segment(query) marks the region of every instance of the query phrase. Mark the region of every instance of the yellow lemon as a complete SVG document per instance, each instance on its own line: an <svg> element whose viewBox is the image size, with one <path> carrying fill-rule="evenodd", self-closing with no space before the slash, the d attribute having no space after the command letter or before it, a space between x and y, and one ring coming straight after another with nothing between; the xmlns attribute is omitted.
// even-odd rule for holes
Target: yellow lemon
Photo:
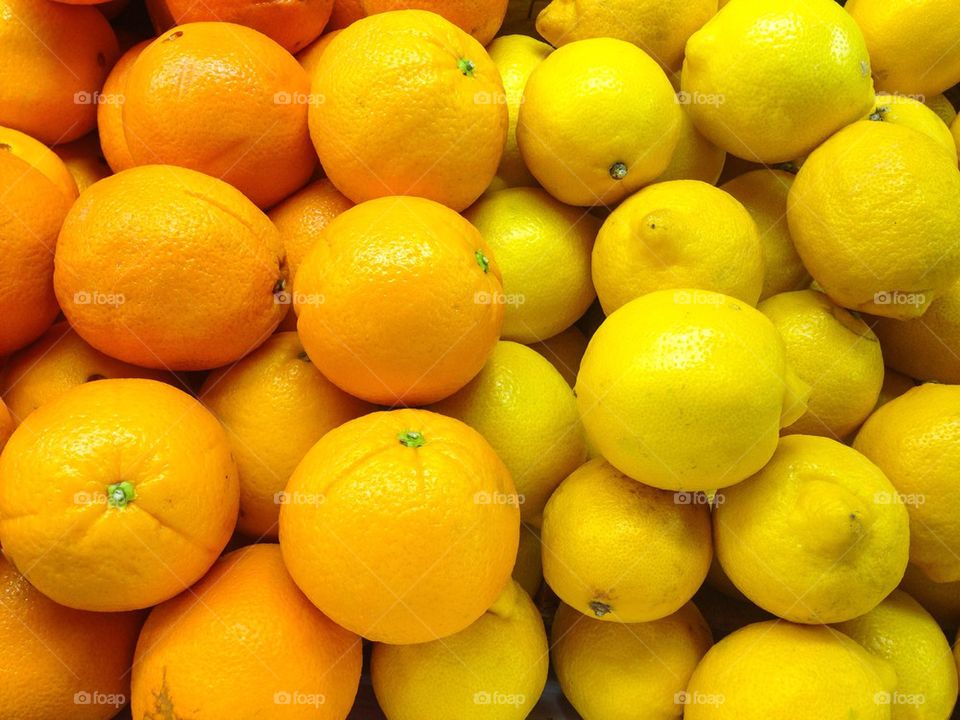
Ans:
<svg viewBox="0 0 960 720"><path fill-rule="evenodd" d="M531 597L535 597L543 582L542 563L542 550L539 530L535 527L524 523L521 527L519 544L517 557L512 574L513 578Z"/></svg>
<svg viewBox="0 0 960 720"><path fill-rule="evenodd" d="M924 98L924 104L929 108L949 127L957 117L957 112L950 100L943 93Z"/></svg>
<svg viewBox="0 0 960 720"><path fill-rule="evenodd" d="M635 299L609 316L592 338L582 362L576 388L579 409L589 439L610 463L630 476L652 486L675 490L711 490L738 483L764 466L776 448L780 427L791 424L805 410L804 399L809 390L789 369L783 341L767 317L745 303L717 293L698 290L664 290Z"/></svg>
<svg viewBox="0 0 960 720"><path fill-rule="evenodd" d="M479 231L496 258L503 280L503 296L478 300L504 304L503 338L526 343L546 339L568 328L585 312L596 296L591 278L591 252L600 223L598 219L580 209L564 205L539 188L507 188L482 197L464 215Z"/></svg>
<svg viewBox="0 0 960 720"><path fill-rule="evenodd" d="M548 42L557 47L579 40L591 38L617 38L637 45L669 72L680 68L687 39L717 12L717 0L553 0L539 14L536 21L536 29Z"/></svg>
<svg viewBox="0 0 960 720"><path fill-rule="evenodd" d="M943 147L952 161L957 164L957 148L949 128L933 110L917 100L910 97L898 95L877 95L874 107L868 114L867 119L879 122L887 122L911 128L926 135Z"/></svg>
<svg viewBox="0 0 960 720"><path fill-rule="evenodd" d="M62 161L74 179L78 191L81 192L95 182L112 174L111 170L104 157L100 147L98 134L94 132L73 142L54 146L53 150Z"/></svg>
<svg viewBox="0 0 960 720"><path fill-rule="evenodd" d="M855 439L854 447L876 463L896 487L895 504L906 509L911 523L910 560L936 582L955 582L960 580L960 497L955 488L960 472L960 385L925 384L909 391L880 408L866 421Z"/></svg>
<svg viewBox="0 0 960 720"><path fill-rule="evenodd" d="M694 671L686 692L685 720L891 720L890 706L878 701L896 685L893 669L885 662L872 656L857 643L842 633L827 627L797 625L780 621L768 621L748 625L715 644Z"/></svg>
<svg viewBox="0 0 960 720"><path fill-rule="evenodd" d="M542 186L563 203L581 206L614 204L656 178L667 168L680 137L681 111L672 86L661 68L644 52L628 42L607 37L574 42L555 51L532 71L525 88L517 128L517 140L526 165Z"/></svg>
<svg viewBox="0 0 960 720"><path fill-rule="evenodd" d="M715 144L736 155L767 164L789 161L808 153L840 128L865 114L873 105L873 92L867 48L856 24L833 0L738 0L730 3L688 39L680 88L691 98L689 109L699 130Z"/></svg>
<svg viewBox="0 0 960 720"><path fill-rule="evenodd" d="M960 581L945 583L936 583L914 564L910 562L899 587L920 603L924 609L928 612L949 632L954 633L960 625Z"/></svg>
<svg viewBox="0 0 960 720"><path fill-rule="evenodd" d="M804 435L784 436L770 462L757 475L723 492L724 501L714 511L714 537L718 560L731 580L753 603L787 620L804 623L827 623L847 621L872 609L899 584L908 560L909 522L906 509L895 500L896 490L876 465L855 450L827 438Z"/></svg>
<svg viewBox="0 0 960 720"><path fill-rule="evenodd" d="M878 408L884 405L915 387L917 383L913 378L898 372L889 368L885 368L884 379L882 387L878 397L876 407Z"/></svg>
<svg viewBox="0 0 960 720"><path fill-rule="evenodd" d="M857 428L875 408L884 378L884 366L879 341L868 325L861 319L833 302L824 294L814 290L802 290L776 295L762 302L758 307L774 324L784 341L789 363L799 377L811 387L806 412L783 432L819 435L842 439Z"/></svg>
<svg viewBox="0 0 960 720"><path fill-rule="evenodd" d="M877 90L910 94L935 95L960 82L960 45L956 42L960 34L960 13L954 0L848 0L845 8L862 30L872 61Z"/></svg>
<svg viewBox="0 0 960 720"><path fill-rule="evenodd" d="M950 644L934 618L913 598L901 590L895 590L874 609L858 618L838 624L836 628L856 641L873 655L887 661L895 671L897 679L896 688L882 699L890 703L892 720L949 720L958 696L957 669L950 651Z"/></svg>
<svg viewBox="0 0 960 720"><path fill-rule="evenodd" d="M723 169L726 157L726 153L703 136L695 127L688 111L684 110L681 114L681 120L679 140L668 167L657 179L658 182L673 180L699 180L712 185L716 183ZM683 104L684 97L678 95L678 100Z"/></svg>
<svg viewBox="0 0 960 720"><path fill-rule="evenodd" d="M604 312L610 314L631 300L653 291L674 288L696 288L723 293L751 305L757 304L763 283L764 269L763 250L756 224L741 203L723 191L703 182L691 180L674 180L648 186L623 202L603 223L593 249L593 281Z"/></svg>
<svg viewBox="0 0 960 720"><path fill-rule="evenodd" d="M687 683L697 664L712 644L711 632L694 603L687 603L676 612L662 619L643 623L605 623L586 616L563 604L558 608L551 632L551 656L558 680L565 695L584 720L635 720L642 709L642 718L650 720L667 720L680 717L684 706L680 702Z"/></svg>
<svg viewBox="0 0 960 720"><path fill-rule="evenodd" d="M821 289L844 307L900 319L923 315L930 303L954 284L960 274L960 212L960 172L938 144L918 131L890 123L862 121L843 129L809 155L798 174L788 197L788 223L799 255Z"/></svg>
<svg viewBox="0 0 960 720"><path fill-rule="evenodd" d="M583 355L586 350L588 339L578 327L572 326L566 330L546 340L531 344L530 347L546 358L560 373L572 388L575 384L577 375Z"/></svg>
<svg viewBox="0 0 960 720"><path fill-rule="evenodd" d="M539 526L542 511L550 495L566 476L578 467L586 458L585 436L578 416L576 401L569 385L547 360L528 347L510 341L500 341L479 374L461 390L431 407L434 411L459 419L479 432L491 445L510 472L517 490L523 520Z"/></svg>
<svg viewBox="0 0 960 720"><path fill-rule="evenodd" d="M504 35L493 40L486 49L500 73L503 83L509 118L507 141L494 182L498 183L500 187L537 186L536 180L527 168L520 153L516 137L516 130L520 106L527 80L535 67L550 54L552 48L545 43L524 35Z"/></svg>
<svg viewBox="0 0 960 720"><path fill-rule="evenodd" d="M510 582L491 608L467 628L443 639L410 645L375 644L372 652L371 665L372 681L377 700L388 720L522 720L528 716L543 691L548 672L548 642L540 613L524 590L515 582Z"/></svg>
<svg viewBox="0 0 960 720"><path fill-rule="evenodd" d="M805 288L810 284L810 276L801 261L791 237L786 217L788 193L794 181L794 174L780 170L768 169L759 169L743 173L723 184L721 188L742 203L757 224L764 252L765 269L761 300L779 293Z"/></svg>
<svg viewBox="0 0 960 720"><path fill-rule="evenodd" d="M571 474L552 495L544 512L542 535L544 578L559 598L578 611L606 621L633 623L659 619L671 615L691 599L706 577L712 557L710 515L705 496L695 493L676 493L652 488L622 474L603 459L593 459Z"/></svg>

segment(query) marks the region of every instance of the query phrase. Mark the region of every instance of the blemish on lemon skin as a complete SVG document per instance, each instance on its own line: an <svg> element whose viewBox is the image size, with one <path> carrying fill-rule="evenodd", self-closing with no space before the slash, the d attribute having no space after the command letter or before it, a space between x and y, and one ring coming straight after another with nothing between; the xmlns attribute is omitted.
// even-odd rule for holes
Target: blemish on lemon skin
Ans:
<svg viewBox="0 0 960 720"><path fill-rule="evenodd" d="M177 31L173 32L164 38L162 42L166 42L178 39L183 36L183 31Z"/></svg>
<svg viewBox="0 0 960 720"><path fill-rule="evenodd" d="M489 273L489 260L484 253L480 250L475 250L475 257L478 265L480 266L484 273Z"/></svg>
<svg viewBox="0 0 960 720"><path fill-rule="evenodd" d="M615 180L622 180L628 175L628 168L626 164L622 162L615 162L609 169L609 175Z"/></svg>
<svg viewBox="0 0 960 720"><path fill-rule="evenodd" d="M600 618L612 612L612 607L609 605L600 601L594 600L589 603L589 607L596 617Z"/></svg>
<svg viewBox="0 0 960 720"><path fill-rule="evenodd" d="M164 667L162 683L161 687L159 691L152 691L154 699L154 707L146 713L143 720L190 720L176 714L167 681L166 676L166 669Z"/></svg>

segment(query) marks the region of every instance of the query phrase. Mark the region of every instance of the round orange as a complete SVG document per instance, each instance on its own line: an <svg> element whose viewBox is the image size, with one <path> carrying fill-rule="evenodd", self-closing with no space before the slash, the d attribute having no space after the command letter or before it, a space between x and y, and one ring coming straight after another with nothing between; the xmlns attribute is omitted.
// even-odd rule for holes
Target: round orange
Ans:
<svg viewBox="0 0 960 720"><path fill-rule="evenodd" d="M151 43L148 39L133 45L123 53L106 78L101 95L102 100L97 107L97 128L103 155L114 173L133 167L137 164L132 157L124 131L123 118L123 106L125 99L126 82L133 64L145 48ZM138 139L134 137L129 140L136 143Z"/></svg>
<svg viewBox="0 0 960 720"><path fill-rule="evenodd" d="M507 11L508 0L360 0L360 5L365 16L388 11L406 9L417 9L430 11L440 15L474 37L483 45L490 43L500 29Z"/></svg>
<svg viewBox="0 0 960 720"><path fill-rule="evenodd" d="M41 142L26 134L10 128L0 127L0 151L5 151L23 159L46 176L63 192L67 199L71 203L78 197L78 187L66 165L55 152Z"/></svg>
<svg viewBox="0 0 960 720"><path fill-rule="evenodd" d="M81 192L98 180L110 175L112 171L103 155L100 147L98 134L93 132L73 142L57 146L53 150L64 164L74 180L77 190Z"/></svg>
<svg viewBox="0 0 960 720"><path fill-rule="evenodd" d="M279 234L268 218L238 191L224 182L181 167L156 165L132 168L105 179L87 190L67 215L56 249L55 291L67 318L84 340L108 355L140 366L178 370L208 369L233 362L256 348L275 330L287 308L280 299L287 278Z"/></svg>
<svg viewBox="0 0 960 720"><path fill-rule="evenodd" d="M7 556L40 591L58 603L78 609L109 612L145 608L172 597L200 578L212 565L234 530L238 507L238 480L226 434L215 417L193 398L167 384L145 379L109 379L77 386L32 413L13 433L0 459L0 541Z"/></svg>
<svg viewBox="0 0 960 720"><path fill-rule="evenodd" d="M4 81L0 86L0 124L23 131L47 144L64 143L78 138L94 129L98 94L108 73L119 53L117 39L105 17L95 8L32 0L0 0L0 63L4 70Z"/></svg>
<svg viewBox="0 0 960 720"><path fill-rule="evenodd" d="M436 200L460 212L480 196L494 177L507 139L508 115L500 73L479 42L437 14L420 10L403 10L374 15L355 22L339 34L324 51L313 75L313 97L323 100L309 107L310 135L328 177L347 196L356 202L392 195L413 195Z"/></svg>
<svg viewBox="0 0 960 720"><path fill-rule="evenodd" d="M497 342L503 322L502 283L498 267L478 231L460 215L433 201L408 196L368 201L341 214L329 224L302 263L295 279L293 299L298 316L298 332L309 356L322 373L348 393L382 405L423 405L442 399L463 387L479 372Z"/></svg>
<svg viewBox="0 0 960 720"><path fill-rule="evenodd" d="M278 720L345 720L351 708L359 686L362 658L360 638L338 626L311 605L289 577L277 544L256 544L226 554L192 590L162 604L151 612L138 642L132 681L132 716L139 719L166 718L267 718Z"/></svg>
<svg viewBox="0 0 960 720"><path fill-rule="evenodd" d="M419 643L444 637L463 630L486 611L509 581L519 544L520 514L515 487L505 466L481 435L460 421L423 410L404 409L370 414L349 422L326 434L305 456L287 486L288 502L281 508L280 539L284 560L296 584L333 621L371 640L399 644Z"/></svg>

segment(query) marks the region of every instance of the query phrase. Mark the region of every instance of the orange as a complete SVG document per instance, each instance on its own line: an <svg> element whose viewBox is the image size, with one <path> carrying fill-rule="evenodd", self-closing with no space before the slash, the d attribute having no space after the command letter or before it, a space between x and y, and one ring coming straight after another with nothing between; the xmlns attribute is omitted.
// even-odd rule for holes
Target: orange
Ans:
<svg viewBox="0 0 960 720"><path fill-rule="evenodd" d="M408 645L438 639L465 629L491 606L510 579L519 544L520 516L515 488L507 469L481 435L460 421L423 410L405 409L374 413L349 422L325 435L305 456L287 486L288 502L281 508L280 541L287 567L301 590L333 621L373 641Z"/></svg>
<svg viewBox="0 0 960 720"><path fill-rule="evenodd" d="M0 392L17 423L21 422L34 410L78 385L108 378L144 378L173 383L173 377L167 373L135 366L107 356L86 343L66 322L57 322L33 344L10 356L4 376L0 380Z"/></svg>
<svg viewBox="0 0 960 720"><path fill-rule="evenodd" d="M101 95L103 100L97 105L97 127L100 143L104 157L112 170L118 172L133 167L137 164L132 157L124 130L123 111L127 79L135 61L146 47L150 44L150 40L144 40L132 46L122 54L106 78ZM137 142L138 138L131 138L130 141Z"/></svg>
<svg viewBox="0 0 960 720"><path fill-rule="evenodd" d="M51 718L69 718L73 720L110 720L125 703L129 685L129 673L142 617L140 613L94 613L71 609L58 605L40 593L0 554L0 652L3 669L0 696L4 717L19 720L47 720Z"/></svg>
<svg viewBox="0 0 960 720"><path fill-rule="evenodd" d="M238 505L237 475L226 435L216 418L193 398L167 384L145 379L109 379L77 386L33 412L14 432L0 458L0 542L11 560L43 594L64 605L84 610L117 611L149 607L186 589L209 569L229 539L235 524Z"/></svg>
<svg viewBox="0 0 960 720"><path fill-rule="evenodd" d="M288 307L277 297L285 290L286 274L279 234L269 219L238 191L221 181L184 168L157 165L133 168L114 175L89 188L71 209L58 240L54 286L65 315L80 335L95 348L118 359L146 367L186 370L208 369L233 362L254 349L273 332Z"/></svg>
<svg viewBox="0 0 960 720"><path fill-rule="evenodd" d="M70 172L64 163L55 152L41 142L26 134L9 128L0 127L0 151L5 151L23 159L42 173L62 191L70 203L79 195L77 185Z"/></svg>
<svg viewBox="0 0 960 720"><path fill-rule="evenodd" d="M206 0L200 3L191 0L147 0L147 7L155 27L161 33L176 25L208 21L219 21L233 23L249 27L271 38L291 53L297 52L319 36L328 20L333 6L333 0L300 0L296 2L259 2L255 0Z"/></svg>
<svg viewBox="0 0 960 720"><path fill-rule="evenodd" d="M4 71L4 81L0 87L0 124L23 131L47 144L67 142L78 138L94 129L98 95L108 72L119 54L116 36L105 18L97 9L35 0L0 0L0 58Z"/></svg>
<svg viewBox="0 0 960 720"><path fill-rule="evenodd" d="M325 433L351 419L372 411L373 407L345 393L331 383L311 364L295 332L282 332L274 335L257 350L236 364L211 373L199 392L199 398L220 420L226 428L238 469L240 485L240 512L237 529L252 536L276 537L284 489L290 476L304 455Z"/></svg>
<svg viewBox="0 0 960 720"><path fill-rule="evenodd" d="M361 668L361 639L333 623L308 602L289 577L277 544L258 544L239 549L224 556L193 589L153 609L137 644L131 695L133 717L144 720L189 718L232 719L261 717L279 720L345 720L352 706L359 684Z"/></svg>
<svg viewBox="0 0 960 720"><path fill-rule="evenodd" d="M318 64L320 58L334 38L339 34L340 30L333 30L322 35L297 54L296 58L307 73L310 78L312 78L314 70Z"/></svg>
<svg viewBox="0 0 960 720"><path fill-rule="evenodd" d="M16 424L14 417L10 412L7 406L1 398L0 401L0 452L2 450L15 428Z"/></svg>
<svg viewBox="0 0 960 720"><path fill-rule="evenodd" d="M220 178L238 188L260 207L269 207L308 182L316 163L307 128L307 105L311 102L308 77L298 62L277 43L255 30L230 23L202 22L183 25L168 31L144 48L127 72L123 87L122 126L127 145L135 164L166 163L190 168Z"/></svg>
<svg viewBox="0 0 960 720"><path fill-rule="evenodd" d="M493 300L504 294L499 268L477 229L459 215L437 203L420 198L398 197L368 201L337 216L324 230L297 272L293 297L298 316L298 332L310 358L322 373L346 392L378 404L423 405L445 398L463 387L479 372L498 341L503 321L504 305Z"/></svg>
<svg viewBox="0 0 960 720"><path fill-rule="evenodd" d="M331 16L327 26L328 30L342 29L365 16L363 8L363 0L334 0Z"/></svg>
<svg viewBox="0 0 960 720"><path fill-rule="evenodd" d="M484 45L490 43L500 28L507 11L508 0L359 0L365 16L393 10L410 9L428 10L440 15L471 35Z"/></svg>
<svg viewBox="0 0 960 720"><path fill-rule="evenodd" d="M111 174L111 170L100 148L98 133L93 132L76 141L57 146L53 150L62 161L73 178L79 193L84 190L95 182Z"/></svg>
<svg viewBox="0 0 960 720"><path fill-rule="evenodd" d="M508 115L503 86L497 68L480 43L440 16L420 9L381 13L356 22L338 34L323 54L313 74L313 96L324 101L309 105L310 135L328 177L347 197L356 202L389 195L414 195L436 200L460 212L481 195L496 173L507 138Z"/></svg>
<svg viewBox="0 0 960 720"><path fill-rule="evenodd" d="M6 355L30 343L46 330L59 312L53 287L54 253L58 233L69 208L69 202L64 192L45 175L26 161L8 152L0 152L0 258L0 319L0 356Z"/></svg>

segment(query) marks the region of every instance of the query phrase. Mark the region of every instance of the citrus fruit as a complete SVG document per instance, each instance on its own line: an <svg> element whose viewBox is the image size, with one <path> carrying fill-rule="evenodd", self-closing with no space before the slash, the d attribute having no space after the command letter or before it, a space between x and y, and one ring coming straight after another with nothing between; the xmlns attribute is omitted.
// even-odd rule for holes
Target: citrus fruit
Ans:
<svg viewBox="0 0 960 720"><path fill-rule="evenodd" d="M63 192L68 202L72 203L77 198L78 192L77 185L70 172L64 163L55 152L41 142L26 134L10 128L0 127L0 151L8 152L24 160L44 175Z"/></svg>
<svg viewBox="0 0 960 720"><path fill-rule="evenodd" d="M56 146L52 149L64 164L71 175L80 193L95 182L111 174L111 169L107 163L100 148L98 134L94 132L72 142Z"/></svg>
<svg viewBox="0 0 960 720"><path fill-rule="evenodd" d="M371 677L378 702L388 720L446 720L453 718L468 720L525 720L540 697L546 682L548 667L548 643L540 613L525 591L512 580L491 607L478 619L464 630L443 639L411 645L375 644L371 659Z"/></svg>
<svg viewBox="0 0 960 720"><path fill-rule="evenodd" d="M957 117L957 112L952 103L944 94L938 94L930 97L926 97L923 102L929 108L949 127Z"/></svg>
<svg viewBox="0 0 960 720"><path fill-rule="evenodd" d="M872 654L888 662L896 672L897 687L885 697L891 707L891 717L895 720L944 720L951 716L958 693L957 669L950 652L950 644L934 618L913 598L901 590L895 590L875 608L861 617L838 624L836 628L856 641Z"/></svg>
<svg viewBox="0 0 960 720"><path fill-rule="evenodd" d="M480 373L461 390L430 408L435 411L459 419L480 433L491 445L508 469L517 489L522 519L539 527L543 509L549 497L563 479L586 460L585 439L577 410L576 400L568 384L548 361L530 348L513 342L500 341Z"/></svg>
<svg viewBox="0 0 960 720"><path fill-rule="evenodd" d="M680 68L684 54L684 47L689 37L717 12L717 0L669 1L641 0L552 0L541 10L536 20L537 31L551 44L558 47L576 41L591 38L617 38L637 45L669 72Z"/></svg>
<svg viewBox="0 0 960 720"><path fill-rule="evenodd" d="M533 187L537 185L536 180L525 165L517 143L516 130L523 92L530 74L553 50L550 46L534 38L523 35L508 35L495 38L486 49L501 75L504 88L509 120L507 140L494 182L499 181L503 187Z"/></svg>
<svg viewBox="0 0 960 720"><path fill-rule="evenodd" d="M297 272L293 301L298 314L298 333L312 361L332 382L353 395L382 404L426 404L446 397L463 386L480 371L500 335L504 305L491 300L503 296L499 267L479 232L459 215L437 203L417 197L392 197L366 202L337 216L324 230Z"/></svg>
<svg viewBox="0 0 960 720"><path fill-rule="evenodd" d="M104 16L96 8L76 7L54 2L37 2L33 0L3 0L0 5L0 53L6 73L5 80L0 90L0 125L20 130L47 144L57 144L77 139L94 129L99 91L119 52L116 36Z"/></svg>
<svg viewBox="0 0 960 720"><path fill-rule="evenodd" d="M542 562L542 549L539 529L524 522L521 526L520 537L517 556L512 574L512 578L532 597L536 596L543 583Z"/></svg>
<svg viewBox="0 0 960 720"><path fill-rule="evenodd" d="M0 400L0 450L1 452L16 426L16 420L9 410L7 406L1 398Z"/></svg>
<svg viewBox="0 0 960 720"><path fill-rule="evenodd" d="M954 479L960 465L960 386L927 384L910 390L877 410L864 424L854 441L854 447L873 461L888 477L897 490L892 501L906 509L911 522L910 561L936 582L955 582L960 580L960 526L957 522L957 495L954 488Z"/></svg>
<svg viewBox="0 0 960 720"><path fill-rule="evenodd" d="M788 223L799 255L821 289L845 307L899 319L920 316L937 296L947 290L960 276L960 216L952 210L960 203L960 171L937 143L917 131L890 123L861 121L837 133L810 155L797 175L788 197Z"/></svg>
<svg viewBox="0 0 960 720"><path fill-rule="evenodd" d="M581 417L590 441L609 462L622 472L648 485L673 490L711 490L738 483L764 466L776 448L780 426L789 425L805 411L804 398L809 389L789 368L783 343L771 321L749 305L718 293L699 290L662 290L642 296L609 315L592 338L581 363L576 390Z"/></svg>
<svg viewBox="0 0 960 720"><path fill-rule="evenodd" d="M789 191L794 181L794 174L780 170L761 169L745 172L724 183L721 188L744 205L757 224L763 248L765 271L761 299L765 299L779 293L801 289L810 285L810 277L799 257L790 234L787 218L787 200Z"/></svg>
<svg viewBox="0 0 960 720"><path fill-rule="evenodd" d="M711 633L703 617L693 603L687 603L673 614L655 621L627 624L602 622L586 616L563 604L558 609L552 628L551 656L562 690L584 720L634 720L640 707L648 718L679 718L683 710L680 700L692 672L712 643Z"/></svg>
<svg viewBox="0 0 960 720"><path fill-rule="evenodd" d="M714 509L714 540L720 565L739 590L758 606L789 621L813 624L843 622L870 611L899 584L907 564L910 539L908 514L903 505L895 500L896 490L878 467L858 452L831 439L806 435L784 436L768 465L750 479L723 491L724 501Z"/></svg>
<svg viewBox="0 0 960 720"><path fill-rule="evenodd" d="M286 564L299 587L329 618L368 639L396 644L426 642L457 633L475 621L489 608L508 582L517 552L520 524L516 492L506 468L483 437L460 421L420 409L373 413L348 422L326 434L301 461L285 489L289 500L281 507L280 540Z"/></svg>
<svg viewBox="0 0 960 720"><path fill-rule="evenodd" d="M438 201L458 211L465 209L485 190L496 173L507 137L508 113L498 70L480 43L439 15L421 10L405 10L372 15L345 28L327 47L314 71L312 93L324 100L309 107L310 134L324 170L337 188L355 202L393 195L414 195Z"/></svg>
<svg viewBox="0 0 960 720"><path fill-rule="evenodd" d="M942 146L952 160L956 161L957 149L949 128L933 110L914 98L896 95L877 95L874 107L867 116L870 121L885 122L902 125L923 133Z"/></svg>
<svg viewBox="0 0 960 720"><path fill-rule="evenodd" d="M132 709L134 718L171 717L224 718L259 717L323 720L345 720L354 701L359 683L362 659L360 638L338 626L313 607L294 584L284 566L280 548L275 544L256 544L226 554L189 593L184 593L152 609L138 641L132 676ZM197 673L198 668L209 668L211 672Z"/></svg>
<svg viewBox="0 0 960 720"><path fill-rule="evenodd" d="M526 343L549 338L572 325L587 309L596 297L591 276L591 254L600 223L595 217L559 202L542 189L520 187L501 190L484 196L463 214L480 232L496 259L503 278L503 296L491 298L491 302L504 304L504 320L502 334L503 338Z"/></svg>
<svg viewBox="0 0 960 720"><path fill-rule="evenodd" d="M880 345L875 334L862 319L834 303L823 293L809 289L778 294L762 302L757 308L771 320L784 340L788 361L799 377L811 387L806 412L793 423L784 428L784 432L826 436L841 440L858 427L874 409L883 384L884 368Z"/></svg>
<svg viewBox="0 0 960 720"><path fill-rule="evenodd" d="M219 419L226 429L237 465L240 489L240 508L238 530L254 537L277 537L280 505L286 500L283 491L291 474L305 454L325 433L349 420L371 411L373 407L343 392L323 376L309 361L295 332L281 332L273 335L255 351L235 364L212 372L198 393L199 399Z"/></svg>
<svg viewBox="0 0 960 720"><path fill-rule="evenodd" d="M471 35L482 45L488 45L499 30L507 9L508 0L358 0L364 15L404 9L416 9L430 11L438 14Z"/></svg>
<svg viewBox="0 0 960 720"><path fill-rule="evenodd" d="M960 624L960 582L938 583L931 580L925 573L912 563L907 566L900 588L921 604L923 608L933 616L941 626L951 633L955 632Z"/></svg>
<svg viewBox="0 0 960 720"><path fill-rule="evenodd" d="M756 224L742 204L730 195L704 182L692 180L676 180L653 184L641 190L618 206L603 223L593 249L592 275L603 310L608 315L632 300L653 291L674 288L695 288L723 293L751 305L757 304L763 283L764 271L763 249Z"/></svg>
<svg viewBox="0 0 960 720"><path fill-rule="evenodd" d="M878 89L883 91L925 95L935 95L960 82L960 47L956 42L960 29L960 18L953 3L947 0L849 0L844 7L861 29L872 61L874 78Z"/></svg>
<svg viewBox="0 0 960 720"><path fill-rule="evenodd" d="M129 686L129 672L142 619L141 613L95 613L67 608L55 603L37 590L0 553L0 594L4 598L0 608L0 644L4 649L4 678L0 686L0 699L6 716L20 720L45 720L52 717L68 717L72 720L109 720L125 705Z"/></svg>
<svg viewBox="0 0 960 720"><path fill-rule="evenodd" d="M572 388L575 384L582 358L587 348L588 340L581 330L575 325L546 340L528 345L547 359L564 378Z"/></svg>
<svg viewBox="0 0 960 720"><path fill-rule="evenodd" d="M58 298L67 318L82 338L107 355L142 366L179 370L212 368L237 360L260 344L275 328L288 308L275 297L283 292L287 277L279 234L268 218L238 191L222 181L185 168L156 165L125 170L94 185L71 207L57 244L54 280Z"/></svg>
<svg viewBox="0 0 960 720"><path fill-rule="evenodd" d="M144 40L133 45L124 52L113 66L103 85L102 97L104 101L97 103L97 132L104 157L113 172L118 172L136 166L128 144L141 144L139 137L128 137L125 132L123 118L123 107L126 97L126 82L135 61L146 47L150 44L150 40ZM150 150L141 147L137 155L142 155Z"/></svg>
<svg viewBox="0 0 960 720"><path fill-rule="evenodd" d="M699 131L718 146L740 157L769 164L792 160L806 154L843 126L865 115L872 106L874 96L867 48L858 26L833 0L738 0L727 5L689 39L683 64L681 90L692 98L688 108Z"/></svg>
<svg viewBox="0 0 960 720"><path fill-rule="evenodd" d="M231 23L199 22L178 26L152 41L133 61L122 81L122 132L134 165L169 164L200 171L234 185L260 207L270 207L306 183L317 163L308 136L307 107L311 102L309 79L301 66L277 43L253 29ZM260 7L278 7L274 2ZM109 137L100 136L105 144Z"/></svg>
<svg viewBox="0 0 960 720"><path fill-rule="evenodd" d="M680 133L678 143L667 168L657 179L658 182L673 180L698 180L711 185L715 184L720 176L726 159L726 153L708 140L697 130L688 111L684 109L681 115ZM683 96L678 96L679 101L683 100Z"/></svg>
<svg viewBox="0 0 960 720"><path fill-rule="evenodd" d="M544 511L542 534L544 578L561 600L580 612L609 622L636 623L660 619L677 611L690 600L706 576L712 558L710 515L705 496L695 493L675 493L652 488L622 474L603 459L592 459L565 479L550 498Z"/></svg>
<svg viewBox="0 0 960 720"><path fill-rule="evenodd" d="M166 384L144 379L109 379L77 386L41 407L20 423L0 457L0 540L8 557L41 592L60 604L84 610L117 611L146 608L173 596L201 577L211 566L233 532L238 506L237 476L226 435L217 420L192 397Z"/></svg>
<svg viewBox="0 0 960 720"><path fill-rule="evenodd" d="M525 87L517 125L517 140L526 166L542 186L563 203L582 206L615 204L666 171L680 136L681 112L672 87L662 69L645 52L625 41L608 38L597 38L571 43L552 53L531 72Z"/></svg>
<svg viewBox="0 0 960 720"><path fill-rule="evenodd" d="M342 29L365 16L363 8L363 0L334 0L331 16L327 26L328 30Z"/></svg>
<svg viewBox="0 0 960 720"><path fill-rule="evenodd" d="M877 701L894 688L895 680L892 668L883 661L873 657L850 637L828 627L797 625L780 621L767 621L748 625L715 644L694 671L685 694L684 720L765 720L778 717L804 720L891 720L890 706ZM734 6L741 0L732 0Z"/></svg>
<svg viewBox="0 0 960 720"><path fill-rule="evenodd" d="M296 58L312 80L314 69L319 65L320 58L334 38L339 33L339 29L325 33L311 43L296 55Z"/></svg>

